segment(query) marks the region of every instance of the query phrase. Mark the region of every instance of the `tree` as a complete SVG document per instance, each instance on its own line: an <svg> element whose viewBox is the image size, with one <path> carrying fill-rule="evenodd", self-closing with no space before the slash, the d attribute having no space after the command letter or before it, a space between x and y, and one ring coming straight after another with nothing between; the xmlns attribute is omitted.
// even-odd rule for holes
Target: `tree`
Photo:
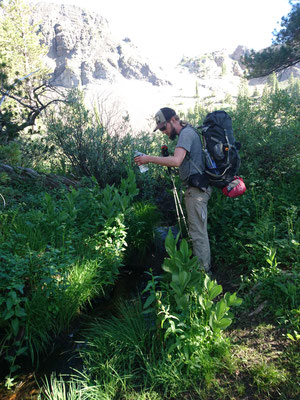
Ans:
<svg viewBox="0 0 300 400"><path fill-rule="evenodd" d="M19 91L18 93L16 86L8 90L0 86L0 95L2 95L0 102L7 98L11 100L6 107L0 108L0 144L6 144L18 137L19 133L26 128L34 126L37 118L48 106L58 101L63 101L63 94L55 87L51 86L51 83L44 82L34 87L31 86L30 94L24 95ZM50 93L55 93L56 97L51 99ZM1 68L0 70L0 76L1 74Z"/></svg>
<svg viewBox="0 0 300 400"><path fill-rule="evenodd" d="M5 73L9 81L13 81L16 78L26 76L34 71L38 71L34 74L35 79L44 79L47 75L48 71L44 64L43 58L47 53L47 47L41 44L41 37L38 33L38 26L30 24L31 9L28 4L22 0L5 0L0 5L3 10L3 14L0 18L0 59L2 67L2 73Z"/></svg>
<svg viewBox="0 0 300 400"><path fill-rule="evenodd" d="M52 97L46 97L51 86L49 83L49 72L43 63L43 58L47 52L46 47L40 44L40 37L37 33L38 27L30 24L30 16L31 10L28 4L21 0L7 0L0 3L0 6L3 11L0 15L0 143L7 143L17 137L20 131L35 124L36 119L45 108L55 101Z"/></svg>
<svg viewBox="0 0 300 400"><path fill-rule="evenodd" d="M199 91L198 86L198 82L196 79L195 93L195 97L198 98L199 98Z"/></svg>
<svg viewBox="0 0 300 400"><path fill-rule="evenodd" d="M125 172L125 168L128 162L128 155L132 154L132 138L127 133L129 123L127 116L123 117L118 109L117 105L112 105L106 104L107 98L94 104L93 110L86 107L83 92L77 89L69 90L67 102L58 104L56 110L54 109L48 114L47 123L47 138L49 147L54 146L54 150L57 158L58 153L60 162L64 162L68 169L78 176L82 176L95 177L101 187L104 187L107 183L112 184L119 181Z"/></svg>
<svg viewBox="0 0 300 400"><path fill-rule="evenodd" d="M300 62L300 4L299 0L289 0L292 7L291 11L287 17L282 17L281 24L282 29L279 32L275 31L273 33L274 37L272 46L267 48L260 52L255 52L253 49L249 54L244 57L243 62L249 70L248 77L260 77L268 75L273 72L277 72L294 65Z"/></svg>

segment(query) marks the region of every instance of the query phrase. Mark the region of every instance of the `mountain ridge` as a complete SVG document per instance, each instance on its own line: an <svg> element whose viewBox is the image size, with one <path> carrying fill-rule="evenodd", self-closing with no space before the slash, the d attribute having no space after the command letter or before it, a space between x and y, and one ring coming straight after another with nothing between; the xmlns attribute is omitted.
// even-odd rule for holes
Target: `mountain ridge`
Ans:
<svg viewBox="0 0 300 400"><path fill-rule="evenodd" d="M144 122L159 108L164 105L186 109L193 106L196 96L199 100L214 96L219 101L227 96L236 97L243 78L245 69L241 61L242 57L250 50L240 44L231 55L226 49L217 50L194 57L183 57L180 63L172 69L167 70L153 64L147 57L141 55L139 50L128 37L122 40L115 37L110 30L108 22L105 18L98 14L73 5L60 5L44 2L35 4L31 22L38 23L44 42L49 48L46 62L53 71L54 80L55 84L66 88L81 87L85 91L87 99L92 103L96 97L103 97L110 98L111 104L119 103L118 107L124 108L124 112L128 112L134 124L140 129L148 124ZM266 77L248 81L253 90L266 82ZM300 70L297 66L292 69L295 77L300 77ZM292 71L283 71L281 79L287 79Z"/></svg>

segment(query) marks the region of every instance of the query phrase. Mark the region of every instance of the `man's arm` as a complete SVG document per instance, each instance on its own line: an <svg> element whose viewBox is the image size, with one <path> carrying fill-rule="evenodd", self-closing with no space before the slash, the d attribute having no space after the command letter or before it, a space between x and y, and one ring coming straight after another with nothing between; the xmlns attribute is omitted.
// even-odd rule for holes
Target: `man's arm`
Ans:
<svg viewBox="0 0 300 400"><path fill-rule="evenodd" d="M186 150L181 147L177 147L176 146L175 151L173 156L163 157L153 156L147 155L135 157L135 163L138 165L146 164L151 163L163 166L170 167L179 167L182 163L184 159L186 154Z"/></svg>

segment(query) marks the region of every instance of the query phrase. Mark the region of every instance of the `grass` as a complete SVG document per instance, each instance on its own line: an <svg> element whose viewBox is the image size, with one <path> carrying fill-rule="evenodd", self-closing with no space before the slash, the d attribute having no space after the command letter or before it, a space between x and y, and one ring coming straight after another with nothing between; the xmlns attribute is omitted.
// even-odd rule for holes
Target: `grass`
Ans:
<svg viewBox="0 0 300 400"><path fill-rule="evenodd" d="M149 343L149 330L145 332L145 323L136 314L138 302L121 308L119 316L112 319L95 321L88 330L89 344L83 354L86 368L83 373L71 379L53 375L45 382L40 399L55 400L152 400L174 399L179 400L199 400L224 399L241 400L246 398L256 400L296 400L299 396L299 369L300 357L295 345L287 343L282 336L282 332L272 324L263 323L242 328L235 327L228 335L232 341L231 352L222 356L214 369L203 375L187 374L183 371L178 370L176 360L171 361L162 353L156 353L153 339ZM119 334L125 326L124 335ZM135 314L135 321L131 320Z"/></svg>
<svg viewBox="0 0 300 400"><path fill-rule="evenodd" d="M114 310L114 314L95 319L82 334L87 346L80 350L85 367L82 373L73 377L50 375L45 381L39 398L49 400L137 400L199 400L224 399L295 400L300 398L299 315L299 200L296 157L299 152L296 141L299 121L290 104L291 96L287 91L279 109L275 92L261 103L240 97L232 115L243 146L241 175L246 177L247 191L244 196L234 199L225 198L219 190L212 194L209 231L218 283L228 290L234 289L244 300L226 337L218 343L198 342L198 330L184 329L184 333L191 332L190 343L200 345L190 359L183 357L183 351L176 354L167 352L168 344L159 337L141 311L141 303L135 299ZM7 200L7 206L0 215L1 230L0 243L0 275L1 339L5 339L7 355L14 358L14 351L21 351L23 344L18 348L13 347L20 337L29 342L33 358L46 349L48 343L96 296L101 295L104 287L114 283L125 255L128 261L136 260L149 271L147 253L152 247L146 248L154 235L147 228L159 218L156 208L146 201L162 191L161 171L153 168L157 181L149 174L145 176L138 175L138 183L142 189L139 195L140 203L133 204L132 199L137 190L133 179L120 187L118 194L111 185L103 191L91 183L69 193L60 190L45 194L45 190L2 181L1 192ZM145 151L157 152L158 145L148 146L145 141ZM174 212L164 203L165 220ZM17 397L17 390L7 394L7 398ZM172 337L179 341L183 338L179 334ZM300 103L295 99L294 109ZM126 239L130 248L125 249Z"/></svg>

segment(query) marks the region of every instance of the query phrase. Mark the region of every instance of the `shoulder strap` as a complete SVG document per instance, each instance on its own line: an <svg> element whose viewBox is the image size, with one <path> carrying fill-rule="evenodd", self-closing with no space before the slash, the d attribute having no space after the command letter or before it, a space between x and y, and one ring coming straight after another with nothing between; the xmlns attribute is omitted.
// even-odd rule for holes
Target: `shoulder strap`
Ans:
<svg viewBox="0 0 300 400"><path fill-rule="evenodd" d="M199 174L203 175L204 171L201 171L199 168L191 158L189 154L187 154L188 159L197 171ZM190 125L186 125L188 126L194 130L198 136L201 143L201 148L203 151L203 144L201 136L197 129L193 126L189 124ZM205 161L204 159L204 163L205 165ZM204 156L203 153L202 156Z"/></svg>
<svg viewBox="0 0 300 400"><path fill-rule="evenodd" d="M205 171L201 171L193 161L190 157L189 160L193 166L194 166L198 173L202 175L204 172Z"/></svg>

